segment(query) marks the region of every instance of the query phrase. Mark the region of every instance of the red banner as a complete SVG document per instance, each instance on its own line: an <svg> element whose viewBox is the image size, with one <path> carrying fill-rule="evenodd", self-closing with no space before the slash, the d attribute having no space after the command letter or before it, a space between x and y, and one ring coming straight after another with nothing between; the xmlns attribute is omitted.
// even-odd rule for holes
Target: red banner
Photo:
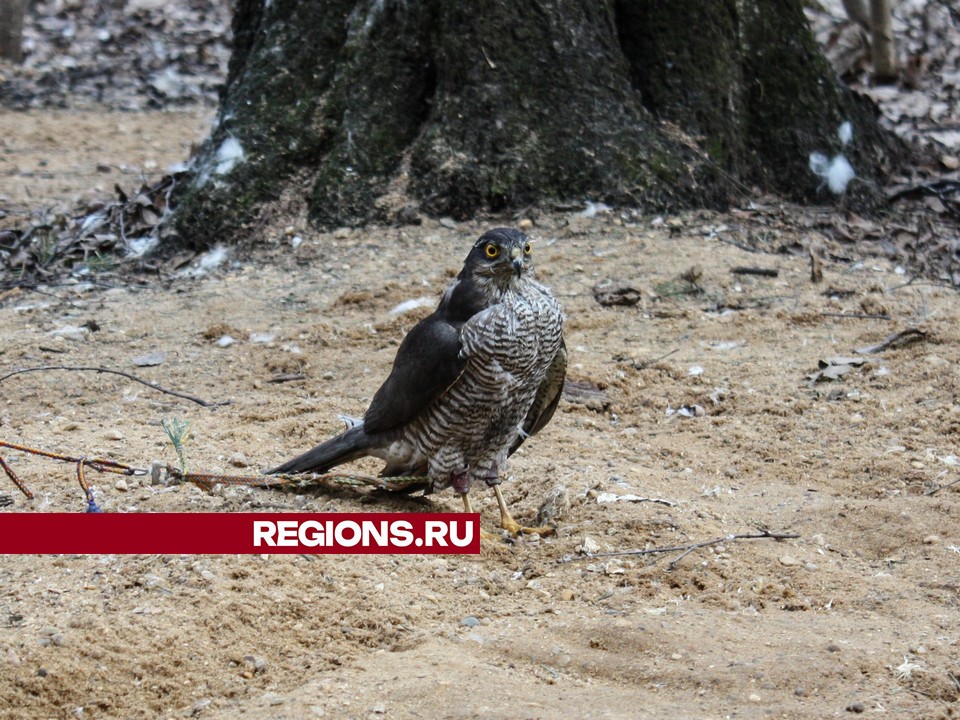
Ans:
<svg viewBox="0 0 960 720"><path fill-rule="evenodd" d="M479 514L455 513L78 513L0 513L0 554L378 554L477 554L480 550Z"/></svg>

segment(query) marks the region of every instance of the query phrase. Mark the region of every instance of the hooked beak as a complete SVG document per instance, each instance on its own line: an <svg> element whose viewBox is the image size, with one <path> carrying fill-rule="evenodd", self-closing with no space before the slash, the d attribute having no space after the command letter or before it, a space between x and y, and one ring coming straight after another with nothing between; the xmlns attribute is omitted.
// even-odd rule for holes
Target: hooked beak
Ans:
<svg viewBox="0 0 960 720"><path fill-rule="evenodd" d="M511 250L512 266L516 273L518 280L521 276L523 265L523 260L521 252L517 247Z"/></svg>

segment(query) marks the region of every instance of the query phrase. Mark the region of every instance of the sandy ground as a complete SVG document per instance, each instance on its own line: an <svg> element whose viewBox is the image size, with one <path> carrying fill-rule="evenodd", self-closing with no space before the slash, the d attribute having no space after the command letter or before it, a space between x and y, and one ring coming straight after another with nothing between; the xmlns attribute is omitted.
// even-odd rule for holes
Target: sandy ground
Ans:
<svg viewBox="0 0 960 720"><path fill-rule="evenodd" d="M955 718L960 714L960 484L927 494L957 479L960 430L960 338L956 294L947 288L906 282L887 261L826 262L824 283L812 285L806 256L750 253L709 235L721 225L720 239L762 230L786 245L820 239L775 209L752 217L693 215L627 224L609 212L589 219L562 213L535 218L537 272L565 304L571 380L593 384L609 395L609 406L564 400L553 422L516 455L504 491L518 518L530 522L550 495L564 495L556 538L487 546L471 557L143 556L32 556L0 558L0 718L462 718L824 718L828 717ZM193 469L241 473L275 464L339 429L338 413L359 416L386 374L405 331L429 309L391 316L400 301L439 295L487 222L318 233L293 220L290 234L279 226L254 255L234 257L208 276L142 286L57 285L5 295L0 303L0 372L48 364L108 366L229 406L207 409L113 376L55 371L17 375L1 382L0 440L74 454L107 456L137 465L176 458L159 423L165 419L190 420L187 459ZM0 197L17 211L109 191L115 178L95 166L157 169L182 159L208 119L195 114L47 114L0 114ZM423 499L349 493L298 496L263 490L168 487L93 475L98 499L105 511L376 510L457 510L460 502L449 492ZM4 456L38 496L30 503L8 482L0 488L17 502L3 511L82 511L83 501L70 467L9 451ZM820 360L845 355L910 326L926 331L926 339L873 354L839 381L809 384ZM619 551L682 545L763 529L800 534L796 540L733 540L686 554L582 559L580 548ZM631 284L642 296L635 307L601 307L591 289L609 280ZM664 498L677 504L598 502L599 492ZM677 277L697 264L701 294L677 294ZM481 491L477 496L486 529L496 529L496 502ZM743 264L780 269L776 278L730 274ZM132 360L151 352L167 353L162 365L137 368ZM271 383L276 374L299 371L304 381ZM669 412L699 404L693 418ZM224 333L238 340L227 348L215 343Z"/></svg>

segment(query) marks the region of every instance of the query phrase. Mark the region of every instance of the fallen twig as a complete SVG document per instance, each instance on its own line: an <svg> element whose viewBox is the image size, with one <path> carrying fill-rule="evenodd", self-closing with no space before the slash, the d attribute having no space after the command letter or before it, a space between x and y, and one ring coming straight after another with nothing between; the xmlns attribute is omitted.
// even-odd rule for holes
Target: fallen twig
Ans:
<svg viewBox="0 0 960 720"><path fill-rule="evenodd" d="M306 375L300 371L295 373L285 373L276 375L270 378L267 382L278 384L289 382L294 382L301 381L306 379Z"/></svg>
<svg viewBox="0 0 960 720"><path fill-rule="evenodd" d="M676 348L668 352L652 359L645 361L637 361L632 363L633 369L640 370L646 369L657 363L678 352L680 348Z"/></svg>
<svg viewBox="0 0 960 720"><path fill-rule="evenodd" d="M102 367L74 366L41 366L16 370L0 377L0 382L16 375L33 372L56 370L77 371L90 371L100 373L115 374L147 386L159 392L175 396L195 403L204 407L217 407L232 404L232 401L210 402L190 395L167 389L155 383L145 380L126 372Z"/></svg>
<svg viewBox="0 0 960 720"><path fill-rule="evenodd" d="M679 502L663 498L637 496L632 494L624 495L617 495L614 493L602 492L597 495L596 500L598 504L622 502L637 503L651 503L660 504L672 507L678 506Z"/></svg>
<svg viewBox="0 0 960 720"><path fill-rule="evenodd" d="M868 314L846 313L821 312L821 317L829 317L851 319L867 319L890 320L892 319L890 315L884 314Z"/></svg>
<svg viewBox="0 0 960 720"><path fill-rule="evenodd" d="M730 269L730 273L737 275L754 275L768 277L779 277L779 269L774 269L750 266L737 266Z"/></svg>
<svg viewBox="0 0 960 720"><path fill-rule="evenodd" d="M941 486L939 486L926 492L924 496L931 496L945 489L960 483L960 478L951 482Z"/></svg>
<svg viewBox="0 0 960 720"><path fill-rule="evenodd" d="M906 339L910 342L926 338L928 333L917 328L909 328L889 335L876 345L859 348L854 351L859 354L875 354L883 351L895 344Z"/></svg>
<svg viewBox="0 0 960 720"><path fill-rule="evenodd" d="M792 533L773 532L765 530L757 533L732 534L698 543L660 548L650 548L634 550L599 553L587 553L577 557L564 558L558 562L564 563L600 558L665 554L679 552L681 553L669 563L668 570L672 571L680 560L696 550L719 544L738 540L759 539L770 539L779 540L800 538L800 534Z"/></svg>

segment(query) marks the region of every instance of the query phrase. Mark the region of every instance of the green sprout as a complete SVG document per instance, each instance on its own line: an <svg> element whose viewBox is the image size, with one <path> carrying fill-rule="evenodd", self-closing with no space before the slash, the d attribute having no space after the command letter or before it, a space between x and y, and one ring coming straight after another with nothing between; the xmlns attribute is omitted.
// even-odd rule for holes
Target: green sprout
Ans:
<svg viewBox="0 0 960 720"><path fill-rule="evenodd" d="M189 421L185 420L175 419L170 420L162 419L161 425L172 443L177 453L179 459L181 474L186 475L187 469L183 444L188 438L190 434Z"/></svg>

